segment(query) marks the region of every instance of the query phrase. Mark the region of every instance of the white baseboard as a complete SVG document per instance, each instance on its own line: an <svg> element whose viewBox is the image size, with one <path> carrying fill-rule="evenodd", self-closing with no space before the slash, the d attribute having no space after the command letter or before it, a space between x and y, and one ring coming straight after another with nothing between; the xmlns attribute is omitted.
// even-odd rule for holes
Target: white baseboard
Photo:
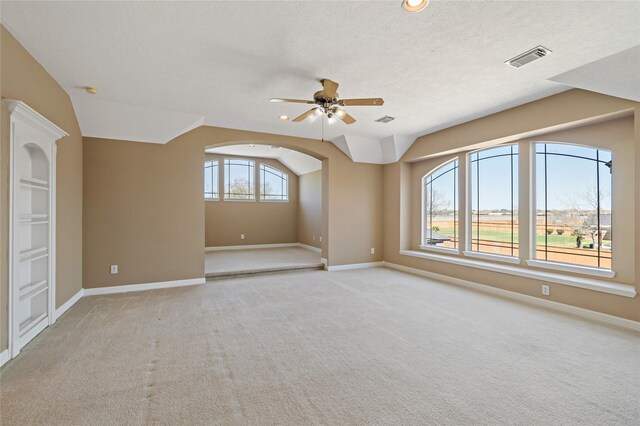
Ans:
<svg viewBox="0 0 640 426"><path fill-rule="evenodd" d="M298 247L300 243L280 243L276 244L270 244L248 245L225 246L207 247L205 248L205 252L219 251L236 250L260 249L277 248L294 247Z"/></svg>
<svg viewBox="0 0 640 426"><path fill-rule="evenodd" d="M321 248L314 247L312 246L301 243L297 243L298 246L315 252L317 253L321 253L322 252Z"/></svg>
<svg viewBox="0 0 640 426"><path fill-rule="evenodd" d="M385 262L379 261L381 262L374 262L354 264L339 265L331 266L326 267L327 270L331 272L335 271L339 271L370 268L376 267L383 266Z"/></svg>
<svg viewBox="0 0 640 426"><path fill-rule="evenodd" d="M80 289L77 293L73 295L70 299L61 306L55 310L54 317L54 322L59 318L76 303L83 297L85 289Z"/></svg>
<svg viewBox="0 0 640 426"><path fill-rule="evenodd" d="M150 283L114 286L84 289L84 296L89 296L122 293L143 291L187 286L204 284L206 281L204 277L203 278L187 279L183 280L169 281Z"/></svg>
<svg viewBox="0 0 640 426"><path fill-rule="evenodd" d="M385 267L409 273L431 279L472 289L512 299L531 304L552 309L559 311L576 315L582 317L607 323L635 331L640 333L640 322L635 321L581 308L531 296L473 282L431 272L387 262L383 262Z"/></svg>
<svg viewBox="0 0 640 426"><path fill-rule="evenodd" d="M5 363L9 361L9 353L8 349L4 350L5 351L0 352L0 367L2 367Z"/></svg>

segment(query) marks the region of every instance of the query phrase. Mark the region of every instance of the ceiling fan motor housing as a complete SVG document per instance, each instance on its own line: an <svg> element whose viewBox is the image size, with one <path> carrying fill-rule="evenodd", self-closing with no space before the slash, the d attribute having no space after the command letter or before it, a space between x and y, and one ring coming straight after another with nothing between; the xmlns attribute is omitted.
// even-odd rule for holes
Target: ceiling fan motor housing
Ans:
<svg viewBox="0 0 640 426"><path fill-rule="evenodd" d="M319 92L315 92L313 97L315 102L324 106L327 104L333 104L338 102L339 96L337 92L334 98L328 97L325 96L323 91L317 91Z"/></svg>

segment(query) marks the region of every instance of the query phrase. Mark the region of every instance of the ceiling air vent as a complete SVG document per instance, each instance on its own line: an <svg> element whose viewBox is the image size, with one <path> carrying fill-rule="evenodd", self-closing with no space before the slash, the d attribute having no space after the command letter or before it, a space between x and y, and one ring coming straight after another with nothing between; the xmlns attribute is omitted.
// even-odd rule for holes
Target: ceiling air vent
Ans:
<svg viewBox="0 0 640 426"><path fill-rule="evenodd" d="M383 123L387 123L394 120L396 118L389 116L384 116L376 120L374 121L376 122Z"/></svg>
<svg viewBox="0 0 640 426"><path fill-rule="evenodd" d="M517 68L527 64L531 62L544 57L552 51L542 46L537 46L505 62L512 66Z"/></svg>

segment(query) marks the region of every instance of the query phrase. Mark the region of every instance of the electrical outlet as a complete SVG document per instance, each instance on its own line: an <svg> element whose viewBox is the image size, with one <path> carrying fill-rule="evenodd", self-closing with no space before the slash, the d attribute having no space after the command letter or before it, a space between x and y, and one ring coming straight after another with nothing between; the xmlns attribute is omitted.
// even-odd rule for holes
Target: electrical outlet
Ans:
<svg viewBox="0 0 640 426"><path fill-rule="evenodd" d="M244 240L245 238L245 234L241 234L240 236L241 240Z"/></svg>
<svg viewBox="0 0 640 426"><path fill-rule="evenodd" d="M372 253L370 254L375 254L375 248L372 247L370 251Z"/></svg>
<svg viewBox="0 0 640 426"><path fill-rule="evenodd" d="M113 274L117 274L118 272L118 265L111 265L110 268L110 273Z"/></svg>
<svg viewBox="0 0 640 426"><path fill-rule="evenodd" d="M546 296L549 296L550 294L550 289L549 285L544 285L543 283L542 288L542 294Z"/></svg>

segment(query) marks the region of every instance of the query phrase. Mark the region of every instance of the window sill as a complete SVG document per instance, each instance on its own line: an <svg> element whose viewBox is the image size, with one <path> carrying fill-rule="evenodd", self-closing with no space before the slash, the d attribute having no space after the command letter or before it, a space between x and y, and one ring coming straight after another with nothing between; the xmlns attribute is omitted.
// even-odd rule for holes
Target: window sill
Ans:
<svg viewBox="0 0 640 426"><path fill-rule="evenodd" d="M495 254L479 252L469 251L463 251L464 256L494 261L515 264L520 264L520 259L516 257Z"/></svg>
<svg viewBox="0 0 640 426"><path fill-rule="evenodd" d="M526 260L527 265L539 268L551 269L566 272L576 273L607 278L615 278L615 272L611 270L566 264L557 262L553 262L538 260Z"/></svg>
<svg viewBox="0 0 640 426"><path fill-rule="evenodd" d="M228 198L224 198L223 201L228 202L254 202L258 201L254 198L252 199L240 199Z"/></svg>
<svg viewBox="0 0 640 426"><path fill-rule="evenodd" d="M287 200L275 200L262 199L258 200L261 202L274 203L287 203L289 202L288 198Z"/></svg>
<svg viewBox="0 0 640 426"><path fill-rule="evenodd" d="M220 201L220 198L205 198L205 200L204 198L205 202L214 201Z"/></svg>
<svg viewBox="0 0 640 426"><path fill-rule="evenodd" d="M432 245L420 245L420 249L425 250L436 252L446 253L453 254L459 254L459 250L454 248L444 247L440 247Z"/></svg>
<svg viewBox="0 0 640 426"><path fill-rule="evenodd" d="M400 250L399 254L420 258L490 271L561 284L574 287L627 297L633 298L637 295L634 286L587 278L575 277L553 272L540 271L527 269L517 266L498 264L484 261L468 259L457 256L451 256L432 253L428 253L411 250Z"/></svg>

